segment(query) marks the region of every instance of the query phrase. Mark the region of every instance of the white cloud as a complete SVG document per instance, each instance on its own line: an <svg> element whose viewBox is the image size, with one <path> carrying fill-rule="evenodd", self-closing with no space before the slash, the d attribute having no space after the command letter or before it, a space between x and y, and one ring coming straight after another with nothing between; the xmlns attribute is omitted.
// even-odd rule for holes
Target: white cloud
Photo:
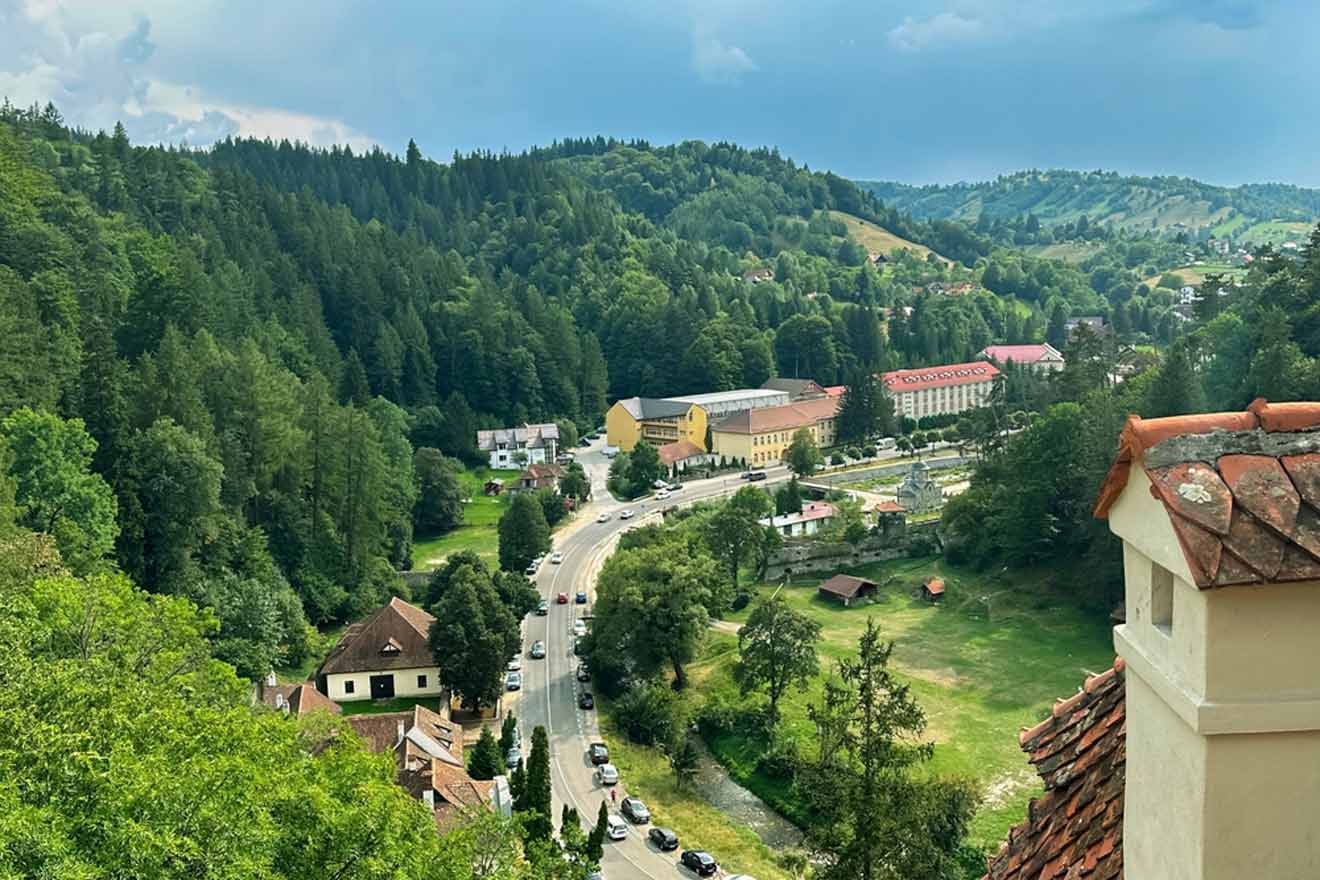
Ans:
<svg viewBox="0 0 1320 880"><path fill-rule="evenodd" d="M717 83L738 83L744 74L757 70L757 65L741 47L728 45L711 35L704 35L699 33L694 35L693 48L693 67L700 77L708 82Z"/></svg>
<svg viewBox="0 0 1320 880"><path fill-rule="evenodd" d="M218 98L196 85L175 83L153 71L152 20L115 3L77 0L0 0L0 95L21 106L53 101L72 125L92 129L108 129L121 120L135 141L205 145L228 135L297 139L318 145L346 142L356 149L371 146L372 139L341 120Z"/></svg>
<svg viewBox="0 0 1320 880"><path fill-rule="evenodd" d="M966 17L954 11L944 11L926 18L905 17L903 22L889 31L887 37L889 44L902 51L911 52L962 44L974 41L984 36L986 27L983 21L974 17Z"/></svg>

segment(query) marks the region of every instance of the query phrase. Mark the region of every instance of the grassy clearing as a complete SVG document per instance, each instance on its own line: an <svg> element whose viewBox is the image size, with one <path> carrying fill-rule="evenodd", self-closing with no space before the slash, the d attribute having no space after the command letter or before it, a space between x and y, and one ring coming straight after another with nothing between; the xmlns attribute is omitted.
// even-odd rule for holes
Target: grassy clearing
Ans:
<svg viewBox="0 0 1320 880"><path fill-rule="evenodd" d="M1182 277L1184 284L1195 286L1203 284L1207 275L1212 274L1222 274L1231 280L1246 274L1246 269L1226 263L1212 262L1205 262L1200 265L1192 265L1171 269L1146 279L1144 283L1153 288L1157 285L1160 278L1167 274L1174 274Z"/></svg>
<svg viewBox="0 0 1320 880"><path fill-rule="evenodd" d="M1239 239L1242 243L1252 247L1270 243L1276 246L1286 241L1294 241L1300 244L1305 243L1312 229L1312 224L1296 221L1266 221L1253 224L1239 232Z"/></svg>
<svg viewBox="0 0 1320 880"><path fill-rule="evenodd" d="M847 227L849 236L870 252L887 254L896 249L907 249L924 259L932 250L927 247L904 239L875 224L850 214L838 211L829 211L831 218L843 222ZM941 256L946 263L951 262Z"/></svg>
<svg viewBox="0 0 1320 880"><path fill-rule="evenodd" d="M1104 245L1098 242L1082 241L1066 241L1045 245L1036 245L1026 248L1027 252L1037 257L1048 259L1056 259L1075 264L1082 262L1104 249Z"/></svg>
<svg viewBox="0 0 1320 880"><path fill-rule="evenodd" d="M1024 819L1027 801L1041 792L1041 785L1018 747L1017 731L1044 718L1055 699L1075 693L1087 673L1105 669L1114 659L1107 625L1078 613L1049 593L1046 575L999 577L952 567L937 558L882 563L856 570L882 583L881 598L869 606L844 608L816 597L817 577L792 583L781 592L790 605L822 623L823 636L819 648L824 664L854 652L868 615L878 617L884 636L897 642L891 665L909 684L928 717L927 738L937 744L931 772L965 775L978 781L986 798L971 830L970 843L983 848L997 847L1010 826ZM755 770L765 745L755 739L725 734L709 744L736 779L790 817L800 819L800 807L790 787ZM730 636L709 639L694 677L701 693L737 701L740 697L732 676L737 642ZM805 714L807 704L818 699L822 682L818 678L805 694L792 692L782 704L786 733L810 745L815 733ZM911 590L932 573L946 578L946 603L936 607L912 597ZM749 608L730 617L738 622L745 621Z"/></svg>
<svg viewBox="0 0 1320 880"><path fill-rule="evenodd" d="M666 757L657 749L632 744L613 727L609 713L602 711L600 715L602 734L609 746L611 761L617 766L628 793L641 797L652 811L652 823L671 828L678 835L683 849L695 848L706 849L715 856L726 875L740 872L750 874L762 880L789 880L788 876L777 864L773 853L749 827L739 825L727 815L709 804L695 791L677 787ZM727 643L736 649L736 637L712 634L711 641ZM697 689L689 688L689 695L697 694Z"/></svg>
<svg viewBox="0 0 1320 880"><path fill-rule="evenodd" d="M417 704L433 711L439 711L437 697L427 698L398 698L376 701L366 700L337 703L345 716L356 715L367 715L409 711Z"/></svg>
<svg viewBox="0 0 1320 880"><path fill-rule="evenodd" d="M450 554L465 550L472 550L485 561L494 562L498 555L497 523L508 505L511 496L507 492L497 496L486 496L482 490L484 483L491 478L503 479L506 485L519 477L519 470L494 470L483 467L465 472L462 479L465 494L472 500L464 506L464 525L441 536L426 537L420 536L414 541L412 559L414 569L436 568Z"/></svg>

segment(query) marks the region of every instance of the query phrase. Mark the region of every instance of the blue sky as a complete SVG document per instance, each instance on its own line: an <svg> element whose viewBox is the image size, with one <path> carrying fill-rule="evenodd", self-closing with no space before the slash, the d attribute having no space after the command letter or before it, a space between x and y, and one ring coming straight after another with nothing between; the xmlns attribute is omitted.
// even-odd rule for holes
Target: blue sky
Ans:
<svg viewBox="0 0 1320 880"><path fill-rule="evenodd" d="M228 0L0 0L0 93L17 103L54 100L73 124L100 129L122 119L135 140L206 144L229 133L298 138L315 143L379 144L398 153L412 136L427 154L444 160L455 150L520 148L561 137L602 134L664 142L693 138L775 146L800 162L854 177L930 182L980 179L1027 167L1105 168L1134 173L1186 175L1224 184L1273 180L1318 186L1320 4L1291 0L985 0L891 2L754 0L431 0Z"/></svg>

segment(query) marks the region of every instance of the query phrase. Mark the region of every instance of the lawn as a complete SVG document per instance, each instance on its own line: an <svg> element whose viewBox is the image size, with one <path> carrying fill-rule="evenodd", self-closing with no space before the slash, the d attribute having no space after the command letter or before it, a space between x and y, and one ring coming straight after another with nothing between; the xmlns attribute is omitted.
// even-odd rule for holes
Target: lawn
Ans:
<svg viewBox="0 0 1320 880"><path fill-rule="evenodd" d="M896 643L891 665L911 687L928 718L927 738L936 744L931 771L972 777L986 797L971 829L970 843L983 848L996 848L1010 826L1024 819L1027 801L1043 789L1018 746L1017 731L1044 718L1055 700L1075 693L1088 673L1103 670L1113 662L1108 625L1074 611L1046 588L1047 573L1000 578L953 567L936 558L876 564L856 570L882 584L881 598L873 604L846 609L818 598L814 588L822 578L791 582L781 593L792 606L820 622L823 632L819 650L824 665L853 653L868 616L877 617L885 637ZM792 791L782 783L759 774L755 764L764 747L761 742L727 734L709 744L734 777L792 818L799 808ZM709 639L693 677L702 694L739 699L732 672L736 659L736 640L724 635ZM806 694L792 692L782 704L786 733L810 744L815 733L805 714L807 703L819 699L820 681L816 679ZM942 575L948 584L945 605L931 606L910 593L929 574ZM731 616L736 622L745 621L749 608Z"/></svg>
<svg viewBox="0 0 1320 880"><path fill-rule="evenodd" d="M1182 277L1184 284L1195 286L1203 284L1207 275L1212 274L1222 274L1231 279L1239 277L1245 274L1246 270L1242 267L1232 265L1226 262L1205 262L1200 265L1191 265L1170 269L1147 278L1144 283L1153 288L1164 275L1173 274Z"/></svg>
<svg viewBox="0 0 1320 880"><path fill-rule="evenodd" d="M359 715L380 714L409 711L417 704L433 711L439 711L438 701L436 697L422 698L400 698L376 701L368 700L342 702L338 703L344 716Z"/></svg>
<svg viewBox="0 0 1320 880"><path fill-rule="evenodd" d="M503 479L507 485L519 476L519 470L492 470L484 467L465 472L462 476L464 491L471 500L464 507L464 524L458 528L441 536L430 537L418 536L414 542L412 555L413 569L418 570L437 567L450 554L465 550L475 551L484 561L494 562L498 555L497 524L512 497L506 492L498 496L483 495L482 487L487 480L494 478Z"/></svg>

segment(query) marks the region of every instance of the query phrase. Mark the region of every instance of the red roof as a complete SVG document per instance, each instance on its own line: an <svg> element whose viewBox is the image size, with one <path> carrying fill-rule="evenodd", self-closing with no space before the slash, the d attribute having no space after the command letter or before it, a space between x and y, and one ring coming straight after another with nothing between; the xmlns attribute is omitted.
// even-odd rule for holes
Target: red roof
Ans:
<svg viewBox="0 0 1320 880"><path fill-rule="evenodd" d="M1314 452L1316 435L1310 428L1320 427L1320 403L1269 404L1259 399L1246 411L1144 420L1131 416L1120 437L1120 451L1107 477L1094 512L1103 519L1122 493L1134 462L1138 462L1151 481L1152 493L1163 503L1195 582L1201 589L1228 585L1320 579L1320 453Z"/></svg>
<svg viewBox="0 0 1320 880"><path fill-rule="evenodd" d="M1000 363L1007 363L1011 361L1020 364L1029 364L1036 363L1048 356L1057 356L1061 357L1061 353L1048 344L1018 344L1016 345L996 345L988 346L981 351L980 355L994 360Z"/></svg>
<svg viewBox="0 0 1320 880"><path fill-rule="evenodd" d="M660 462L668 467L677 462L683 461L691 457L704 454L704 450L689 440L685 439L665 444L657 448L657 454Z"/></svg>
<svg viewBox="0 0 1320 880"><path fill-rule="evenodd" d="M882 381L888 391L895 393L992 381L999 373L998 369L988 362L982 361L948 365L891 371L883 374Z"/></svg>
<svg viewBox="0 0 1320 880"><path fill-rule="evenodd" d="M943 580L939 578L931 578L925 582L925 589L932 595L942 595L945 590L945 585Z"/></svg>
<svg viewBox="0 0 1320 880"><path fill-rule="evenodd" d="M846 386L842 385L833 385L831 386L825 386L823 389L828 396L832 398L841 398L845 391Z"/></svg>
<svg viewBox="0 0 1320 880"><path fill-rule="evenodd" d="M987 880L1112 880L1123 876L1122 830L1125 787L1126 724L1124 663L1120 658L1110 670L1087 679L1080 693L1053 706L1050 718L1020 734L1020 744L1044 781L1046 793L1031 802L1026 821L1010 830L1008 839L988 865Z"/></svg>

